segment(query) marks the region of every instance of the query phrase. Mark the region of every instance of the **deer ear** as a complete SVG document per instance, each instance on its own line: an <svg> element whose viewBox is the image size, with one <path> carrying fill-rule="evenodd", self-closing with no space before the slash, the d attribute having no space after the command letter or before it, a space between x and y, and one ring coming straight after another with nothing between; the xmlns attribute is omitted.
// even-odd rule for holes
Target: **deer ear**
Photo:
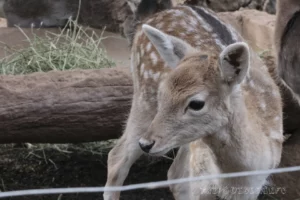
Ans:
<svg viewBox="0 0 300 200"><path fill-rule="evenodd" d="M188 44L180 39L169 35L164 33L161 31L151 26L144 24L142 28L144 32L152 44L153 44L163 60L167 63L170 67L175 68L183 57L186 55L189 50L192 50L192 47Z"/></svg>
<svg viewBox="0 0 300 200"><path fill-rule="evenodd" d="M243 81L248 72L250 60L250 55L249 48L247 44L243 42L238 42L228 46L224 49L220 55L220 65L219 65L223 81L230 85L239 84Z"/></svg>

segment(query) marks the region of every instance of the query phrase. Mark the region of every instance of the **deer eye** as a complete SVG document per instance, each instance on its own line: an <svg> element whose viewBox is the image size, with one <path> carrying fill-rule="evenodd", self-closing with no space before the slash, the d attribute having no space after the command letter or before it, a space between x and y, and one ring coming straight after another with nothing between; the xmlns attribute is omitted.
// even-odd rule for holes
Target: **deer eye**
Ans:
<svg viewBox="0 0 300 200"><path fill-rule="evenodd" d="M194 110L194 111L198 111L202 109L204 107L205 103L204 101L194 100L190 102L188 106L188 108Z"/></svg>

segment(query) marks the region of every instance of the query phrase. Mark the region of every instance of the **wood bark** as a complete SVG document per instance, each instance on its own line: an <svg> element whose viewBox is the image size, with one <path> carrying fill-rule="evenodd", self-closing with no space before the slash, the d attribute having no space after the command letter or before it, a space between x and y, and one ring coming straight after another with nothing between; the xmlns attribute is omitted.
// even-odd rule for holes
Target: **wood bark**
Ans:
<svg viewBox="0 0 300 200"><path fill-rule="evenodd" d="M121 134L126 118L129 113L133 91L132 85L132 81L129 68L121 67L123 68L109 68L97 70L75 70L62 72L56 71L45 73L36 73L28 75L12 76L0 76L0 143L16 143L20 142L41 143L65 143L88 142L118 138Z"/></svg>

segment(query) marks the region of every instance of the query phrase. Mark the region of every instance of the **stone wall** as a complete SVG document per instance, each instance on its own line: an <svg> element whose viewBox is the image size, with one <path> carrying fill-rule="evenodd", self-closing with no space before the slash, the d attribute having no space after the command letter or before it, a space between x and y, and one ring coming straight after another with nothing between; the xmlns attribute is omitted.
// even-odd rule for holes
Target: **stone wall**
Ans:
<svg viewBox="0 0 300 200"><path fill-rule="evenodd" d="M182 3L197 5L204 6L209 8L217 12L234 11L235 11L239 10L243 8L260 10L261 11L265 11L271 14L275 14L276 12L276 0L177 0L177 2Z"/></svg>
<svg viewBox="0 0 300 200"><path fill-rule="evenodd" d="M219 17L227 22L237 29L241 34L254 49L258 51L262 51L269 50L273 51L274 47L273 46L273 34L275 26L275 15L268 14L268 13L256 10L243 9L238 11L232 12L222 12L218 13Z"/></svg>

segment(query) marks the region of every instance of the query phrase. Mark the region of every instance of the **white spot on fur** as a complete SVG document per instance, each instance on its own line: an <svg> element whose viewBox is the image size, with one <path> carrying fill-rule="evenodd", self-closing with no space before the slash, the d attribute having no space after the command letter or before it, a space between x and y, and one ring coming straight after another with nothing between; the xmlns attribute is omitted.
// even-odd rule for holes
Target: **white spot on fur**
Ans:
<svg viewBox="0 0 300 200"><path fill-rule="evenodd" d="M195 29L193 27L189 26L186 28L186 32L189 34L190 34L194 33Z"/></svg>
<svg viewBox="0 0 300 200"><path fill-rule="evenodd" d="M164 24L162 21L161 23L157 24L157 28L159 29L163 28Z"/></svg>
<svg viewBox="0 0 300 200"><path fill-rule="evenodd" d="M202 41L198 40L196 43L197 46L201 46L202 45Z"/></svg>
<svg viewBox="0 0 300 200"><path fill-rule="evenodd" d="M144 48L144 44L141 44L140 48L141 56L142 58L144 55L144 50L145 52Z"/></svg>
<svg viewBox="0 0 300 200"><path fill-rule="evenodd" d="M230 139L230 134L228 134L228 130L227 129L223 127L223 129L222 127L218 134L218 137L223 141L227 143L229 143Z"/></svg>
<svg viewBox="0 0 300 200"><path fill-rule="evenodd" d="M152 61L152 64L155 65L157 64L158 60L158 58L155 52L151 52L150 57Z"/></svg>
<svg viewBox="0 0 300 200"><path fill-rule="evenodd" d="M250 72L249 70L246 76L247 81L248 83L251 79Z"/></svg>
<svg viewBox="0 0 300 200"><path fill-rule="evenodd" d="M263 65L262 68L266 71L268 71L268 69L266 65Z"/></svg>
<svg viewBox="0 0 300 200"><path fill-rule="evenodd" d="M140 63L140 55L138 51L136 54L136 65L137 67Z"/></svg>
<svg viewBox="0 0 300 200"><path fill-rule="evenodd" d="M151 102L156 102L157 101L157 97L155 95L153 96L149 99Z"/></svg>
<svg viewBox="0 0 300 200"><path fill-rule="evenodd" d="M185 20L182 19L180 22L180 24L182 27L186 27L187 25L185 21Z"/></svg>
<svg viewBox="0 0 300 200"><path fill-rule="evenodd" d="M158 15L156 18L157 21L162 21L163 20L163 16L162 15Z"/></svg>
<svg viewBox="0 0 300 200"><path fill-rule="evenodd" d="M142 48L141 51L141 57L145 56L144 55L144 48Z"/></svg>
<svg viewBox="0 0 300 200"><path fill-rule="evenodd" d="M245 86L247 81L247 78L244 78L242 81L241 85Z"/></svg>
<svg viewBox="0 0 300 200"><path fill-rule="evenodd" d="M156 92L155 88L151 87L150 92L153 94L157 93Z"/></svg>
<svg viewBox="0 0 300 200"><path fill-rule="evenodd" d="M263 101L261 101L260 103L260 107L264 112L266 109L266 103Z"/></svg>
<svg viewBox="0 0 300 200"><path fill-rule="evenodd" d="M150 78L154 77L153 76L153 71L152 70L148 70L149 79Z"/></svg>
<svg viewBox="0 0 300 200"><path fill-rule="evenodd" d="M143 34L143 31L140 31L136 33L136 38L140 38Z"/></svg>
<svg viewBox="0 0 300 200"><path fill-rule="evenodd" d="M270 137L273 139L283 141L284 139L283 134L282 133L277 131L271 130L270 133Z"/></svg>
<svg viewBox="0 0 300 200"><path fill-rule="evenodd" d="M275 122L279 121L281 118L280 116L276 116L274 119Z"/></svg>
<svg viewBox="0 0 300 200"><path fill-rule="evenodd" d="M190 151L190 163L194 163L195 159L194 160L194 155L193 151Z"/></svg>
<svg viewBox="0 0 300 200"><path fill-rule="evenodd" d="M274 90L272 90L272 95L275 97L279 97L280 96L278 91Z"/></svg>
<svg viewBox="0 0 300 200"><path fill-rule="evenodd" d="M145 69L143 68L145 68L145 64L143 63L142 62L140 69L140 73L143 74Z"/></svg>
<svg viewBox="0 0 300 200"><path fill-rule="evenodd" d="M165 79L168 75L168 73L163 73L160 75L161 79ZM161 83L160 81L159 83Z"/></svg>
<svg viewBox="0 0 300 200"><path fill-rule="evenodd" d="M198 23L198 21L194 18L190 16L189 19L190 17L189 21L190 25L195 28L196 28L196 27Z"/></svg>
<svg viewBox="0 0 300 200"><path fill-rule="evenodd" d="M172 14L173 12L173 10L167 10L166 13L168 14Z"/></svg>
<svg viewBox="0 0 300 200"><path fill-rule="evenodd" d="M260 87L257 87L258 92L261 93L265 93L265 90Z"/></svg>
<svg viewBox="0 0 300 200"><path fill-rule="evenodd" d="M152 78L153 78L154 81L158 81L160 74L159 72L155 73L154 73Z"/></svg>
<svg viewBox="0 0 300 200"><path fill-rule="evenodd" d="M143 91L139 97L138 102L138 103L140 106L141 107L146 110L150 110L150 106L147 101L143 100L145 99L144 95L145 91Z"/></svg>
<svg viewBox="0 0 300 200"><path fill-rule="evenodd" d="M149 78L149 74L148 71L144 71L143 75L144 73L144 79L148 79Z"/></svg>
<svg viewBox="0 0 300 200"><path fill-rule="evenodd" d="M238 85L234 85L232 91L234 93L238 93L236 94L241 93L241 86L239 83Z"/></svg>
<svg viewBox="0 0 300 200"><path fill-rule="evenodd" d="M175 29L173 27L169 27L167 30L169 32L171 32Z"/></svg>
<svg viewBox="0 0 300 200"><path fill-rule="evenodd" d="M152 46L153 45L149 42L146 47L146 51L149 52L151 50Z"/></svg>
<svg viewBox="0 0 300 200"><path fill-rule="evenodd" d="M132 51L131 56L131 62L130 67L132 74L134 71L134 54Z"/></svg>
<svg viewBox="0 0 300 200"><path fill-rule="evenodd" d="M181 16L183 14L182 11L178 10L174 10L172 14L175 16Z"/></svg>
<svg viewBox="0 0 300 200"><path fill-rule="evenodd" d="M174 29L174 27L175 29L178 24L174 22L172 22L172 24L171 22L169 26Z"/></svg>
<svg viewBox="0 0 300 200"><path fill-rule="evenodd" d="M146 110L150 110L150 106L145 100L144 102L144 107Z"/></svg>
<svg viewBox="0 0 300 200"><path fill-rule="evenodd" d="M149 21L148 19L146 23L148 24L153 22L153 19L149 19Z"/></svg>
<svg viewBox="0 0 300 200"><path fill-rule="evenodd" d="M249 83L250 87L254 88L255 86L253 80L250 80Z"/></svg>

